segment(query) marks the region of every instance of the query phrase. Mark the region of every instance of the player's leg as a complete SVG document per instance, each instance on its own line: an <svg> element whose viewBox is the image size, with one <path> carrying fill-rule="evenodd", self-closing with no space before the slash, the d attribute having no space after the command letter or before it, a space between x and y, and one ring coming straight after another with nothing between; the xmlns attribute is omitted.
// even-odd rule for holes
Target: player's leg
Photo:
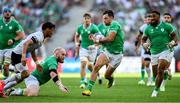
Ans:
<svg viewBox="0 0 180 103"><path fill-rule="evenodd" d="M81 76L80 84L80 88L83 88L81 89L85 88L87 82L86 75L86 66L88 63L88 57L87 59L88 55L88 50L81 48L80 51L80 60L81 64L80 69L80 78Z"/></svg>
<svg viewBox="0 0 180 103"><path fill-rule="evenodd" d="M105 79L109 80L108 81L107 86L107 88L110 88L113 84L114 83L114 79L113 75L112 75L116 68L114 68L109 65L107 68L107 69L105 73Z"/></svg>
<svg viewBox="0 0 180 103"><path fill-rule="evenodd" d="M4 67L3 65L4 72L4 76L7 77L9 76L9 66L11 62L11 53L12 53L11 49L8 49L4 54Z"/></svg>
<svg viewBox="0 0 180 103"><path fill-rule="evenodd" d="M20 72L11 77L9 77L6 79L4 81L6 85L5 84L4 90L6 90L14 86L18 83L19 83L29 76L29 73L27 67L22 65L21 60L21 55L16 54L12 52L11 56L12 64L13 65L14 65L17 71L18 71Z"/></svg>
<svg viewBox="0 0 180 103"><path fill-rule="evenodd" d="M96 62L92 72L91 73L91 77L88 83L88 85L85 91L82 92L82 95L89 96L91 95L91 92L96 80L97 76L98 73L102 66L108 63L109 60L108 60L107 56L103 53L101 53L98 58Z"/></svg>
<svg viewBox="0 0 180 103"><path fill-rule="evenodd" d="M144 77L145 77L145 73L144 62L144 58L141 58L141 77L139 82L138 80L138 84L143 85L145 84Z"/></svg>
<svg viewBox="0 0 180 103"><path fill-rule="evenodd" d="M115 69L120 65L123 55L124 54L118 54L114 55L116 54L109 54L111 53L108 54L109 60L109 65L107 69L105 74L105 78L108 80L107 87L108 88L110 88L114 83L114 77L112 75Z"/></svg>
<svg viewBox="0 0 180 103"><path fill-rule="evenodd" d="M155 55L151 55L151 59L152 69L152 81L151 86L155 86L155 82L157 73L158 63L159 54Z"/></svg>
<svg viewBox="0 0 180 103"><path fill-rule="evenodd" d="M38 81L34 76L30 75L29 77L25 79L26 88L24 89L19 88L15 89L8 94L18 96L24 95L27 96L38 96L40 87L39 86L39 82Z"/></svg>
<svg viewBox="0 0 180 103"><path fill-rule="evenodd" d="M3 73L2 66L3 66L4 56L3 57L4 53L3 50L0 50L0 73Z"/></svg>
<svg viewBox="0 0 180 103"><path fill-rule="evenodd" d="M89 50L88 60L89 59L88 68L92 73L93 68L95 64L95 61L96 61L97 57L100 55L98 54L98 56L97 56L97 53L98 52L97 49L92 49L92 50ZM99 84L102 84L102 79L99 72L98 72L97 76L98 82ZM100 52L99 53L100 53Z"/></svg>
<svg viewBox="0 0 180 103"><path fill-rule="evenodd" d="M164 72L170 64L171 61L173 56L173 52L170 52L169 50L165 50L167 51L164 51L161 53L160 54L158 62L158 71L156 81L156 85L154 91L153 89L152 97L156 97L159 89L163 80L164 76Z"/></svg>
<svg viewBox="0 0 180 103"><path fill-rule="evenodd" d="M150 65L150 60L152 59L148 58L145 58L145 67L147 74L148 78L147 82L147 86L151 86L152 80L151 72Z"/></svg>
<svg viewBox="0 0 180 103"><path fill-rule="evenodd" d="M164 71L163 77L164 75L163 80L160 87L160 91L165 91L165 86L167 81L169 77L169 67L172 60L173 56L174 53L173 52L169 53L169 55L165 58L163 57L165 56L160 57L165 59L169 62L167 65L166 69Z"/></svg>

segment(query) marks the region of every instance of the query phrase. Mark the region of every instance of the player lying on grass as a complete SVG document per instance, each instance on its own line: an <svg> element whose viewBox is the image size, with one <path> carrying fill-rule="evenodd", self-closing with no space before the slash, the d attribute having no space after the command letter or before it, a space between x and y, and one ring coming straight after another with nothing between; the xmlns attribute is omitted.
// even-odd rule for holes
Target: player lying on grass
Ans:
<svg viewBox="0 0 180 103"><path fill-rule="evenodd" d="M66 57L66 52L64 48L63 48L60 47L55 49L53 55L48 57L42 62L40 64L43 70L43 72L42 73L37 70L37 68L31 73L29 77L25 79L26 88L24 89L19 88L17 89L9 89L11 90L7 91L7 95L17 95L34 96L38 96L39 94L40 86L46 83L47 83L51 78L54 82L62 92L67 93L69 92L67 88L62 84L60 79L59 79L57 71L58 65L58 63L63 63L64 61L65 55Z"/></svg>

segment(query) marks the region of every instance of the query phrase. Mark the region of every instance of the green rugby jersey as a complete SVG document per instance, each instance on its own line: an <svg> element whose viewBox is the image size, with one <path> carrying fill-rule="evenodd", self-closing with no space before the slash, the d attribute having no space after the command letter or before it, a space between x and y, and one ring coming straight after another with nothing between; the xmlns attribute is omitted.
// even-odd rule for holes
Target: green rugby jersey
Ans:
<svg viewBox="0 0 180 103"><path fill-rule="evenodd" d="M7 24L1 16L0 21L0 50L5 49L13 48L13 47L17 45L20 41L18 41L15 43L14 44L14 45L9 46L8 44L8 40L11 39L15 38L16 36L16 32L22 31L23 33L23 30L21 26L18 22L19 21L16 21L12 16L9 22Z"/></svg>
<svg viewBox="0 0 180 103"><path fill-rule="evenodd" d="M100 33L98 27L94 24L92 23L88 26L90 27L85 28L82 23L78 28L77 27L76 34L81 36L81 47L86 49L89 47L87 46L94 45L94 42L91 40L89 38L90 35L93 35L97 33Z"/></svg>
<svg viewBox="0 0 180 103"><path fill-rule="evenodd" d="M169 49L167 45L172 39L171 39L170 35L173 31L174 33L174 29L172 25L168 23L166 23L162 21L155 27L151 25L148 25L144 32L144 35L148 37L150 41L151 45L150 50L151 54L156 54L160 53L165 50L168 50Z"/></svg>
<svg viewBox="0 0 180 103"><path fill-rule="evenodd" d="M110 53L115 54L123 53L124 43L124 33L121 26L119 22L113 20L110 25L106 28L106 32L107 31L105 35L107 36L111 33L109 32L115 32L116 34L116 35L113 41L105 44L104 46Z"/></svg>
<svg viewBox="0 0 180 103"><path fill-rule="evenodd" d="M39 82L40 84L41 85L47 82L51 79L50 74L50 70L55 69L53 70L57 70L58 66L58 63L56 58L52 55L52 56L46 58L40 65L42 66L43 70L43 72L41 73L36 69L30 74L34 76L35 76Z"/></svg>

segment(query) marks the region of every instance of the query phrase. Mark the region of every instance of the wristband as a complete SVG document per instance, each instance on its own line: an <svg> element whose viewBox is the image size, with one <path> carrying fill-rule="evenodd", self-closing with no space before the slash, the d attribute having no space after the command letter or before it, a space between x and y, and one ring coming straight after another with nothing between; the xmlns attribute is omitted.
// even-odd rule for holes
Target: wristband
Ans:
<svg viewBox="0 0 180 103"><path fill-rule="evenodd" d="M16 40L13 38L13 40L12 38L13 44Z"/></svg>

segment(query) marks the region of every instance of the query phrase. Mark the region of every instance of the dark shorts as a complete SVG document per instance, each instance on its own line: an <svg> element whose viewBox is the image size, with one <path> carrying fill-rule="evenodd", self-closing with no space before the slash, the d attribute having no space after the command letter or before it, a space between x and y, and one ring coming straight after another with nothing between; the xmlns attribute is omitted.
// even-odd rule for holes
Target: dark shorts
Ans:
<svg viewBox="0 0 180 103"><path fill-rule="evenodd" d="M21 59L22 55L14 53L15 52L12 52L11 57L12 65L14 66L19 63L21 63Z"/></svg>

